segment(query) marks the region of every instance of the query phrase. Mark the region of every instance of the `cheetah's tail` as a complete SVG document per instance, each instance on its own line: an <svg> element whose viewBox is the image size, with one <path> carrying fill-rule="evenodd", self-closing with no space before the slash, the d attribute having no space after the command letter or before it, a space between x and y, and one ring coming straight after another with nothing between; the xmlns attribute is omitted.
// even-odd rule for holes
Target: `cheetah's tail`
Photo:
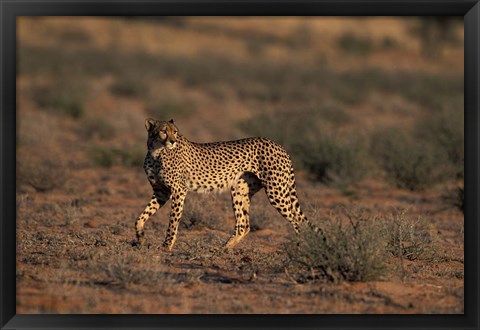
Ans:
<svg viewBox="0 0 480 330"><path fill-rule="evenodd" d="M297 195L294 174L292 168L291 172L290 183L291 181L290 188L290 197L292 208L292 213L293 213L297 223L301 225L305 224L315 233L319 233L323 235L324 234L323 230L315 225L311 222L310 222L301 209L300 206Z"/></svg>

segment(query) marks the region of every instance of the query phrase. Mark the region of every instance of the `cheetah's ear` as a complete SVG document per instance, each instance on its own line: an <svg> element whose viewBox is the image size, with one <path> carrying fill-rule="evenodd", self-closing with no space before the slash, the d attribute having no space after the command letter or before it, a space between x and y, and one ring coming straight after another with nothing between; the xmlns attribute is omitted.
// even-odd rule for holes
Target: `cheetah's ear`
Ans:
<svg viewBox="0 0 480 330"><path fill-rule="evenodd" d="M152 127L155 127L158 123L158 121L152 118L147 118L145 121L145 126L147 131L150 131Z"/></svg>
<svg viewBox="0 0 480 330"><path fill-rule="evenodd" d="M174 120L172 118L171 120L170 118L169 123L174 124Z"/></svg>

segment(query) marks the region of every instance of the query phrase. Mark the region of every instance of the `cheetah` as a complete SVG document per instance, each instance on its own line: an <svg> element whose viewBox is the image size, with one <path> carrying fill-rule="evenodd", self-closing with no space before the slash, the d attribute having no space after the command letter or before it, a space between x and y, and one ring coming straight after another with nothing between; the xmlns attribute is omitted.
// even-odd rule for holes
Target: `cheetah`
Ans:
<svg viewBox="0 0 480 330"><path fill-rule="evenodd" d="M135 222L136 238L135 245L140 246L145 244L144 223L171 198L170 218L163 249L170 251L174 245L186 195L190 191L203 193L230 190L234 214L236 222L234 232L225 244L225 248L231 248L240 242L250 231L249 215L251 198L260 190L264 189L270 203L293 227L295 233L299 233L300 226L304 223L310 224L300 207L297 195L292 161L284 148L270 139L258 137L246 138L239 140L208 143L199 143L191 142L181 135L173 120L163 122L148 117L145 121L145 127L148 133L147 152L143 167L153 191L151 200Z"/></svg>

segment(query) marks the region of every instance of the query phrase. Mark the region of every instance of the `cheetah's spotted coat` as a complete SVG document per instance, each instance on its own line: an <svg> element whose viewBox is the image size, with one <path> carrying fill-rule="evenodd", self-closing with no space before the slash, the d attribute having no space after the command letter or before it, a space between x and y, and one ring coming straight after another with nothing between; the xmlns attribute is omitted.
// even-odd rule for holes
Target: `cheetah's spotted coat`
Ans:
<svg viewBox="0 0 480 330"><path fill-rule="evenodd" d="M250 200L255 193L264 188L272 206L293 225L294 231L298 233L300 224L308 222L299 205L295 188L295 181L291 159L283 147L266 138L248 138L239 140L199 144L189 141L179 133L173 121L159 121L150 118L145 121L148 137L147 144L148 150L144 163L144 170L153 189L152 199L135 223L137 240L139 245L145 242L143 226L148 219L171 198L172 202L169 225L163 246L170 251L175 243L180 218L182 214L184 200L188 191L207 192L230 190L236 222L234 233L226 244L227 249L235 245L250 231L249 216Z"/></svg>

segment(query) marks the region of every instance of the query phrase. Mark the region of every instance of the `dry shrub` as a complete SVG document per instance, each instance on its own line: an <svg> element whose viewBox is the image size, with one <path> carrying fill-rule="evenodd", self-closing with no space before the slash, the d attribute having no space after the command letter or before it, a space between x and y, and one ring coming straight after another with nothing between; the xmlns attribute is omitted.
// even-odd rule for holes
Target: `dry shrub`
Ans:
<svg viewBox="0 0 480 330"><path fill-rule="evenodd" d="M410 260L423 259L432 259L435 255L436 251L434 242L435 238L431 233L428 225L425 220L420 218L414 219L409 218L405 215L406 211L404 209L399 212L393 214L390 220L386 222L387 249L392 255Z"/></svg>
<svg viewBox="0 0 480 330"><path fill-rule="evenodd" d="M452 105L451 106L445 105L440 110L426 116L418 122L415 133L420 139L424 139L434 146L444 157L444 162L440 165L444 168L444 172L451 178L464 178L464 118L463 105L461 104L456 106Z"/></svg>
<svg viewBox="0 0 480 330"><path fill-rule="evenodd" d="M77 130L80 136L85 139L96 139L105 140L113 138L115 135L116 131L112 124L105 118L96 116L91 116L93 117L88 117L84 118L78 126Z"/></svg>
<svg viewBox="0 0 480 330"><path fill-rule="evenodd" d="M159 270L161 266L156 266L149 262L145 263L145 261L138 263L142 260L138 260L134 257L129 255L116 258L105 263L98 265L105 278L106 283L117 286L124 289L129 288L133 285L139 285L154 286L160 284L165 278L165 273Z"/></svg>
<svg viewBox="0 0 480 330"><path fill-rule="evenodd" d="M77 119L84 115L84 103L86 96L86 87L83 81L79 79L73 81L62 77L60 77L49 85L35 85L31 86L29 98L41 109L55 115L65 116Z"/></svg>
<svg viewBox="0 0 480 330"><path fill-rule="evenodd" d="M453 191L452 196L453 194L451 201L453 205L462 211L463 214L465 210L464 191L464 187L458 187Z"/></svg>
<svg viewBox="0 0 480 330"><path fill-rule="evenodd" d="M68 177L66 169L55 160L45 159L37 160L27 157L17 162L17 183L29 185L39 192L45 192L57 188L63 187Z"/></svg>
<svg viewBox="0 0 480 330"><path fill-rule="evenodd" d="M410 135L403 131L397 128L388 128L375 133L372 137L372 144L371 148L373 156L375 157L387 175L387 179L400 188L405 188L411 190L422 190L436 183L445 178L444 168L440 165L445 163L443 155L434 146L419 139L415 139Z"/></svg>
<svg viewBox="0 0 480 330"><path fill-rule="evenodd" d="M403 270L403 258L413 261L418 259L433 260L436 252L435 239L429 226L421 219L412 219L406 216L406 210L394 211L389 218L374 216L365 211L354 208L350 211L344 210L325 219L314 221L315 224L321 224L320 230L316 232L306 227L287 247L287 253L292 264L300 267L298 272L302 281L316 279L321 279L336 282L341 280L354 281L366 281L380 279L388 270L385 261L389 254L398 257Z"/></svg>
<svg viewBox="0 0 480 330"><path fill-rule="evenodd" d="M292 262L305 268L311 272L307 279L319 278L335 282L342 280L353 281L365 281L378 279L384 274L385 270L384 260L386 255L385 250L385 242L382 222L376 217L372 216L361 210L349 211L344 210L343 212L333 215L328 218L314 221L322 225L321 230L317 232L305 228L297 238L288 246L287 252Z"/></svg>
<svg viewBox="0 0 480 330"><path fill-rule="evenodd" d="M140 167L142 166L145 155L144 147L137 146L133 146L122 148L113 147L109 146L95 146L89 149L89 156L93 163L98 166L105 167L109 167L117 165L123 166Z"/></svg>
<svg viewBox="0 0 480 330"><path fill-rule="evenodd" d="M368 37L364 37L356 35L351 32L343 33L337 41L337 45L343 52L348 54L362 56L366 56L370 54L374 49L374 45L372 40Z"/></svg>
<svg viewBox="0 0 480 330"><path fill-rule="evenodd" d="M223 211L219 202L219 198L215 198L212 196L218 197L221 195L209 195L211 196L196 194L192 194L186 198L181 224L187 229L201 226L213 229L219 229L220 226L226 222L222 220L227 216L224 209Z"/></svg>
<svg viewBox="0 0 480 330"><path fill-rule="evenodd" d="M366 153L365 144L361 136L357 134L351 134L346 136L342 136L327 131L323 131L314 137L308 137L302 142L298 144L297 151L305 169L306 169L313 175L316 180L327 184L340 185L349 185L357 182L363 178L368 172L368 161L365 156Z"/></svg>
<svg viewBox="0 0 480 330"><path fill-rule="evenodd" d="M130 74L125 77L120 76L110 87L110 92L116 96L129 97L134 98L144 96L146 88L145 83L140 75L136 74Z"/></svg>
<svg viewBox="0 0 480 330"><path fill-rule="evenodd" d="M184 116L192 115L195 111L195 107L193 103L187 102L182 100L172 99L160 99L152 97L147 101L146 107L146 111L149 116L163 120L168 120L172 118L176 118Z"/></svg>

